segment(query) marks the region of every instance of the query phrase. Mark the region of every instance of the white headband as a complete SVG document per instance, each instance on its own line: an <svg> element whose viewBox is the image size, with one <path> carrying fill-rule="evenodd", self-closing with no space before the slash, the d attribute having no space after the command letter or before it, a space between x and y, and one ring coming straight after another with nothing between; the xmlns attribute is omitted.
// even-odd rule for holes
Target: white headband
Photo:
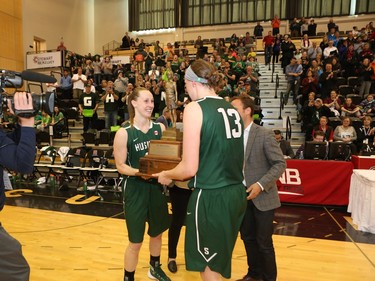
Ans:
<svg viewBox="0 0 375 281"><path fill-rule="evenodd" d="M191 66L189 66L186 71L185 75L185 79L189 80L190 81L202 83L207 84L208 82L208 80L204 78L198 77L191 68Z"/></svg>

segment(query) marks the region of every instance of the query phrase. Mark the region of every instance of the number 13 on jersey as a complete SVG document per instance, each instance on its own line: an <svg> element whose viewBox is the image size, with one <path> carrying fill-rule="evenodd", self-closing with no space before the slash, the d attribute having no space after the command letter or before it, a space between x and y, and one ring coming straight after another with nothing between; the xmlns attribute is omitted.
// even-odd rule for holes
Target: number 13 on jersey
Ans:
<svg viewBox="0 0 375 281"><path fill-rule="evenodd" d="M218 108L217 111L222 115L225 127L226 134L226 138L229 139L234 138L238 138L242 137L242 131L243 133L242 127L241 118L239 114L236 109L230 108L225 109L223 108ZM231 128L231 125L229 119L234 119L234 128Z"/></svg>

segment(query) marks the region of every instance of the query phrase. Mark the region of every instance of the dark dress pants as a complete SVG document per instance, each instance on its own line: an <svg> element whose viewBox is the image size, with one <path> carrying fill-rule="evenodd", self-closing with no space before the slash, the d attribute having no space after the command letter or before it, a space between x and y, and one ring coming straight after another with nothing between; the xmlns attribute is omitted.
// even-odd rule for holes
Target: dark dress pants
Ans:
<svg viewBox="0 0 375 281"><path fill-rule="evenodd" d="M277 276L277 271L275 253L272 240L273 230L274 210L265 211L261 211L256 208L252 200L249 199L244 219L240 229L241 237L244 243L247 255L247 259L249 268L247 275L255 279L261 279L264 281L275 281Z"/></svg>

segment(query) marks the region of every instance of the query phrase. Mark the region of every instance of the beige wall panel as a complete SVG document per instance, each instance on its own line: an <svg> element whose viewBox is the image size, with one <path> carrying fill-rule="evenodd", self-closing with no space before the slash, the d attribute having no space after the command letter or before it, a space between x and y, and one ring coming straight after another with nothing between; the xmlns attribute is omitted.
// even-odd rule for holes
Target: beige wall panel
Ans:
<svg viewBox="0 0 375 281"><path fill-rule="evenodd" d="M1 42L0 47L0 56L3 57L10 59L15 59L15 53L14 55L15 45L15 22L14 18L7 14L2 13L4 14L0 14L0 26L1 24L0 33Z"/></svg>
<svg viewBox="0 0 375 281"><path fill-rule="evenodd" d="M22 20L22 0L14 0L14 17L18 18L18 19Z"/></svg>
<svg viewBox="0 0 375 281"><path fill-rule="evenodd" d="M15 14L14 7L15 5L14 0L4 0L6 1L1 1L0 7L0 11L12 16L16 15Z"/></svg>
<svg viewBox="0 0 375 281"><path fill-rule="evenodd" d="M6 57L0 57L0 67L1 69L14 70L18 70L16 69L17 67L17 62L15 60L4 58Z"/></svg>

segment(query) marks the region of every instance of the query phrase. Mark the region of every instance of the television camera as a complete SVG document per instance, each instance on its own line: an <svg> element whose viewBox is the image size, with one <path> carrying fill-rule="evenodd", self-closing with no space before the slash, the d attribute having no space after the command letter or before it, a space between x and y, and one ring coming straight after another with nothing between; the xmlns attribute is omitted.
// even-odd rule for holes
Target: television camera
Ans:
<svg viewBox="0 0 375 281"><path fill-rule="evenodd" d="M41 94L31 93L33 104L33 110L16 110L14 107L13 94L9 94L5 92L4 88L15 88L17 92L17 88L23 87L23 80L44 83L56 83L56 78L46 75L30 71L17 72L8 70L0 70L0 100L1 104L0 109L0 116L3 116L3 108L7 107L8 103L6 102L9 100L11 101L12 109L16 116L28 118L36 115L38 111L42 109L51 116L52 114L54 105L55 97L54 93L50 92L43 93Z"/></svg>

